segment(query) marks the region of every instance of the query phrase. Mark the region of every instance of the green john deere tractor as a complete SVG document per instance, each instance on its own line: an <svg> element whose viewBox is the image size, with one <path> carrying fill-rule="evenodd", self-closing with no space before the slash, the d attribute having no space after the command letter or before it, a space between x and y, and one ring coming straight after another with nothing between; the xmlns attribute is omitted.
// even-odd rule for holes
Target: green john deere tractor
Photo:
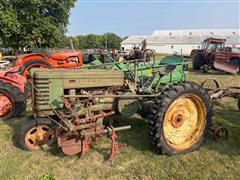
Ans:
<svg viewBox="0 0 240 180"><path fill-rule="evenodd" d="M170 56L161 61L138 61L119 63L91 65L80 69L34 69L31 71L33 116L27 120L21 125L19 133L19 144L23 149L33 151L52 144L56 139L58 145L66 155L84 154L88 151L89 145L94 143L103 133L108 133L112 143L112 148L109 158L114 157L117 153L118 148L124 145L116 142L116 131L129 129L129 126L118 127L114 127L110 118L108 123L103 123L103 118L116 114L128 117L136 113L146 116L149 121L149 127L150 141L158 152L169 155L174 155L187 153L195 150L199 148L203 141L210 124L212 104L209 97L205 90L195 83L187 82L184 71L184 59L179 56Z"/></svg>

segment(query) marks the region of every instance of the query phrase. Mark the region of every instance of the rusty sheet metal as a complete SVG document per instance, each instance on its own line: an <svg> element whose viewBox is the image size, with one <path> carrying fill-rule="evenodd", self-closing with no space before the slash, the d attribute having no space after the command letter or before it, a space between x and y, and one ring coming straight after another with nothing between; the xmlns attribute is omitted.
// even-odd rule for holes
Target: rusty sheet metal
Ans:
<svg viewBox="0 0 240 180"><path fill-rule="evenodd" d="M80 139L75 138L69 139L66 137L58 137L58 146L61 147L63 152L67 155L75 155L80 153L82 148L81 145L82 144Z"/></svg>
<svg viewBox="0 0 240 180"><path fill-rule="evenodd" d="M238 70L239 72L239 67L238 67L235 65L228 63L230 62L224 62L226 61L216 59L214 62L214 66L217 70L218 69L228 72L232 74L237 74Z"/></svg>

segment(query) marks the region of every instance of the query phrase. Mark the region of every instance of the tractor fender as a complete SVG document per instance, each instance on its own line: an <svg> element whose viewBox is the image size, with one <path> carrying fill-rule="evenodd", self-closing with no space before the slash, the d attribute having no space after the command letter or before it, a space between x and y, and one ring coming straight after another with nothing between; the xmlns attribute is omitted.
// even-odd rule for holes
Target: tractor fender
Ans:
<svg viewBox="0 0 240 180"><path fill-rule="evenodd" d="M14 86L18 88L22 93L25 93L25 84L27 83L27 79L23 76L19 74L18 73L18 68L20 67L15 67L13 68L12 68L6 71L1 71L0 74L0 80L1 80L6 83L10 83Z"/></svg>
<svg viewBox="0 0 240 180"><path fill-rule="evenodd" d="M17 57L16 64L14 65L19 66L20 66L26 62L30 60L36 59L45 60L47 59L44 55L36 53L30 53L32 54L21 55Z"/></svg>

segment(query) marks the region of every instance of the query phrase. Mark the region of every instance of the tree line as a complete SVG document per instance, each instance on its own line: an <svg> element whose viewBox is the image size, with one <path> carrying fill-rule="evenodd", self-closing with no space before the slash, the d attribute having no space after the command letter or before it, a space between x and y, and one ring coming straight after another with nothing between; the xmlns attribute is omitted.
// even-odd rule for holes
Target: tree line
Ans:
<svg viewBox="0 0 240 180"><path fill-rule="evenodd" d="M123 39L117 35L113 33L106 33L102 35L91 34L87 35L81 35L73 37L68 37L68 42L69 44L72 42L75 49L82 49L97 48L101 48L116 49L120 49L120 45Z"/></svg>
<svg viewBox="0 0 240 180"><path fill-rule="evenodd" d="M0 0L0 47L10 47L17 50L21 50L25 47L30 47L34 46L40 48L63 48L70 47L70 43L71 41L76 49L95 48L102 48L106 47L119 49L122 38L113 33L108 33L101 35L90 34L88 35L81 35L73 37L67 37L65 34L67 30L68 20L70 15L70 11L74 6L76 0L61 0L61 2L54 0L23 0Z"/></svg>

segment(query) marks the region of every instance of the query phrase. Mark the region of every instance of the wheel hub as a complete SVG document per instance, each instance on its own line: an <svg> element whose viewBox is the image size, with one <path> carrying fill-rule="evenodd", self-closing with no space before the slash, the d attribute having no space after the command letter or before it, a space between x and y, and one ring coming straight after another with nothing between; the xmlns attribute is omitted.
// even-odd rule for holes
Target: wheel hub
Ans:
<svg viewBox="0 0 240 180"><path fill-rule="evenodd" d="M181 114L174 114L172 118L171 123L174 128L178 128L182 126L184 122L183 115Z"/></svg>
<svg viewBox="0 0 240 180"><path fill-rule="evenodd" d="M12 104L10 99L6 96L2 94L0 94L0 117L4 116L6 114L10 111L11 111L12 107Z"/></svg>
<svg viewBox="0 0 240 180"><path fill-rule="evenodd" d="M25 142L28 147L33 150L37 150L42 145L49 145L54 137L54 133L53 129L52 129L45 125L39 125L29 130L25 137Z"/></svg>

